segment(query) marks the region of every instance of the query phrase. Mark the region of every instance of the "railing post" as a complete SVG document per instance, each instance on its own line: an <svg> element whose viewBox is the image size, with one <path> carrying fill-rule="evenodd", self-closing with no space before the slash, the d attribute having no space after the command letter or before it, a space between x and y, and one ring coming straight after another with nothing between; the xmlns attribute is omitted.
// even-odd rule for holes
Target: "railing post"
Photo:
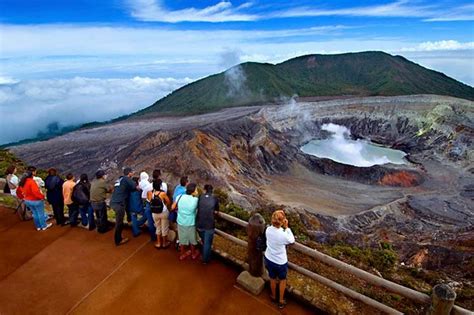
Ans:
<svg viewBox="0 0 474 315"><path fill-rule="evenodd" d="M249 271L252 276L257 277L261 277L263 273L263 253L256 248L257 238L264 232L265 226L265 220L260 214L256 213L249 219L249 223L247 227L248 241L247 253L248 255Z"/></svg>
<svg viewBox="0 0 474 315"><path fill-rule="evenodd" d="M456 299L456 294L454 290L449 286L445 284L437 284L433 289L432 298L432 302L430 307L428 311L428 315L449 315L454 305L455 297Z"/></svg>
<svg viewBox="0 0 474 315"><path fill-rule="evenodd" d="M265 283L262 277L263 271L263 256L262 252L258 250L256 245L258 236L265 230L265 219L259 214L254 214L249 220L247 227L248 240L247 247L249 271L244 271L237 277L237 283L253 294L258 296L263 291Z"/></svg>

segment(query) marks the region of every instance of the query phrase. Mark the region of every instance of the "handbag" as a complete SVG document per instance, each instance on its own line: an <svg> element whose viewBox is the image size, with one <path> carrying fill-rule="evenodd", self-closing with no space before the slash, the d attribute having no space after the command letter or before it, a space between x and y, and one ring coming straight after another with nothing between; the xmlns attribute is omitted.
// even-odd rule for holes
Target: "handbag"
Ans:
<svg viewBox="0 0 474 315"><path fill-rule="evenodd" d="M267 246L266 241L267 243L266 234L266 227L265 230L257 237L256 242L256 248L257 250L262 252L266 251Z"/></svg>
<svg viewBox="0 0 474 315"><path fill-rule="evenodd" d="M178 209L176 209L172 211L169 211L169 215L168 218L169 222L171 222L175 223L177 220L177 215ZM177 200L176 205L178 205L180 198L181 200L182 195L181 194Z"/></svg>

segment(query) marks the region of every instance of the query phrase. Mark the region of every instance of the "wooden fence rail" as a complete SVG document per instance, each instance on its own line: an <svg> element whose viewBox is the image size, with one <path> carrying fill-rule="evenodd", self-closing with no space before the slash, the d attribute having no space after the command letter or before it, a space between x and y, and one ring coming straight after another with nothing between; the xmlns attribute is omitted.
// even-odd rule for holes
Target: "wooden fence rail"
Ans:
<svg viewBox="0 0 474 315"><path fill-rule="evenodd" d="M296 242L290 247L295 250L320 261L339 270L349 273L373 285L384 288L391 292L398 294L418 303L425 304L430 304L431 300L430 296L426 294L403 286L372 274L327 255L300 243ZM370 298L306 269L289 262L289 267L295 270L344 294L382 311L391 314L401 314L400 312ZM248 222L242 220L227 214L221 212L217 215L222 219L243 227L248 227ZM216 234L220 235L227 239L236 243L242 246L248 246L246 242L220 230L216 230ZM474 313L468 310L455 305L452 310L452 314L457 315L474 315Z"/></svg>

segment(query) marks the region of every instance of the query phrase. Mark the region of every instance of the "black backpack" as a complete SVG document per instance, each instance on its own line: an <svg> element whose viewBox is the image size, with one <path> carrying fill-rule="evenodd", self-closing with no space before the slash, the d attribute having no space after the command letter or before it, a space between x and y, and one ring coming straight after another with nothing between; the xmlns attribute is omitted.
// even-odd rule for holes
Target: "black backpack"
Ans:
<svg viewBox="0 0 474 315"><path fill-rule="evenodd" d="M266 227L263 232L257 237L256 242L256 248L257 250L262 252L266 251L267 246L266 241L267 243L266 232Z"/></svg>
<svg viewBox="0 0 474 315"><path fill-rule="evenodd" d="M159 195L160 195L161 191L156 196L154 189L153 192L152 198L150 202L150 208L152 213L159 214L163 212L164 208L164 204L162 200Z"/></svg>
<svg viewBox="0 0 474 315"><path fill-rule="evenodd" d="M89 199L84 190L83 184L81 183L79 183L74 186L72 194L72 200L76 203L82 206L85 205L86 205L89 203Z"/></svg>

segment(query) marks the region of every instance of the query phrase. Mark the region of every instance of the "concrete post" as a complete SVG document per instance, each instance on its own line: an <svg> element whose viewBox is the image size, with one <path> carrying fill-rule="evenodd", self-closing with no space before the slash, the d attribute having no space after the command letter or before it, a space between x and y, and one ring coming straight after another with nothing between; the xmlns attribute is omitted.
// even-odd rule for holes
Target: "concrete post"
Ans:
<svg viewBox="0 0 474 315"><path fill-rule="evenodd" d="M249 271L252 276L257 277L261 277L263 273L263 253L256 248L256 243L258 236L264 232L265 226L265 220L260 214L256 213L249 219L249 223L247 227L248 243L248 255Z"/></svg>
<svg viewBox="0 0 474 315"><path fill-rule="evenodd" d="M438 284L433 288L432 299L432 303L428 311L428 315L449 315L454 305L455 297L456 299L456 294L454 290L449 286L445 284Z"/></svg>

